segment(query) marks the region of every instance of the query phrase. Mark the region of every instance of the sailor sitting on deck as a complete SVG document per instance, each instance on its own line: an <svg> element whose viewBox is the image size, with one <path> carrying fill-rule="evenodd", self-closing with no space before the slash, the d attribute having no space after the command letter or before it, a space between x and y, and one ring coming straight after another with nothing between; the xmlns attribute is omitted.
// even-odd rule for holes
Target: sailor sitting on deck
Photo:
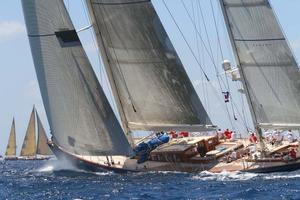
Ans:
<svg viewBox="0 0 300 200"><path fill-rule="evenodd" d="M283 136L280 131L279 131L276 129L275 129L272 134L272 139L271 144L274 145L281 145L282 141L283 141Z"/></svg>
<svg viewBox="0 0 300 200"><path fill-rule="evenodd" d="M289 161L298 159L297 158L297 151L296 153L295 149L291 149L287 155L283 157L283 159Z"/></svg>
<svg viewBox="0 0 300 200"><path fill-rule="evenodd" d="M170 131L169 134L171 137L172 138L177 138L178 136L178 134L174 131Z"/></svg>
<svg viewBox="0 0 300 200"><path fill-rule="evenodd" d="M263 133L263 136L267 142L271 143L272 141L272 132L267 130L267 131Z"/></svg>
<svg viewBox="0 0 300 200"><path fill-rule="evenodd" d="M184 132L180 132L179 135L180 138L187 137L189 136L189 132L183 131Z"/></svg>
<svg viewBox="0 0 300 200"><path fill-rule="evenodd" d="M233 161L237 160L238 156L237 158L237 152L236 151L232 151L232 152L228 154L227 159L227 163L229 163Z"/></svg>
<svg viewBox="0 0 300 200"><path fill-rule="evenodd" d="M255 134L256 133L251 133L249 140L251 143L257 143L257 138Z"/></svg>
<svg viewBox="0 0 300 200"><path fill-rule="evenodd" d="M232 133L233 132L229 131L229 129L226 129L224 132L225 141L227 139L231 139L232 135Z"/></svg>
<svg viewBox="0 0 300 200"><path fill-rule="evenodd" d="M237 139L237 135L236 131L231 131L231 136L230 141L236 141Z"/></svg>
<svg viewBox="0 0 300 200"><path fill-rule="evenodd" d="M289 131L285 134L285 139L290 143L296 142L295 141L295 139L292 131L291 130L287 130Z"/></svg>
<svg viewBox="0 0 300 200"><path fill-rule="evenodd" d="M222 131L220 130L222 129L218 129L217 134L219 139L224 139L224 136Z"/></svg>

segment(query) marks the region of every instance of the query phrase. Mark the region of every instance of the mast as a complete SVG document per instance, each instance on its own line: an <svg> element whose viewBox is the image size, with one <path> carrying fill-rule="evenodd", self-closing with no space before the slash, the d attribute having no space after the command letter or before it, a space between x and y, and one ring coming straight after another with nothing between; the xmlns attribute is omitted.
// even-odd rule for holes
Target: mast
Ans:
<svg viewBox="0 0 300 200"><path fill-rule="evenodd" d="M298 128L300 120L299 70L298 66L270 4L268 0L255 0L245 2L241 0L219 0L235 56L242 79L251 113L253 122L258 132L261 141L262 141L262 132L261 128L275 128L279 127L283 129ZM262 150L265 150L264 144L261 142Z"/></svg>
<svg viewBox="0 0 300 200"><path fill-rule="evenodd" d="M250 111L252 118L253 123L255 128L257 128L257 119L255 114L253 105L249 94L248 85L246 81L245 76L243 70L237 50L237 48L234 41L234 37L230 27L230 25L227 13L225 10L224 0L219 0L221 8L224 18L225 23L227 28L227 33L228 31L230 41L233 49L233 53L236 61L237 66L242 78L241 79L243 85L245 89L246 98L249 106L250 106Z"/></svg>
<svg viewBox="0 0 300 200"><path fill-rule="evenodd" d="M15 124L15 120L13 117L13 121L11 127L9 138L6 150L5 156L8 157L16 157L16 135Z"/></svg>
<svg viewBox="0 0 300 200"><path fill-rule="evenodd" d="M190 131L205 131L213 129L211 121L192 85L190 80L151 2L152 1L128 0L115 0L111 1L103 0L87 0L88 9L90 14L101 55L102 56L113 92L116 99L123 126L130 130L161 131L168 131L172 130L179 131L183 130Z"/></svg>
<svg viewBox="0 0 300 200"><path fill-rule="evenodd" d="M37 131L38 129L37 136L37 154L42 155L52 155L52 153L50 149L47 144L47 137L43 126L39 116L36 110L37 124Z"/></svg>
<svg viewBox="0 0 300 200"><path fill-rule="evenodd" d="M34 107L31 113L31 114L27 129L23 143L21 151L20 156L35 156L36 154L36 136L35 134L36 130L35 113L35 107Z"/></svg>
<svg viewBox="0 0 300 200"><path fill-rule="evenodd" d="M246 81L243 69L241 66L241 61L237 50L237 46L235 45L233 33L231 30L229 21L227 13L225 9L224 1L223 0L219 0L221 6L222 14L223 12L224 19L227 29L235 58L237 65L237 67L239 71L241 76L241 80L244 88L245 88L245 93L248 104L250 108L251 117L255 128L257 131L259 138L260 145L263 152L265 151L265 145L263 141L262 131L260 127L259 128L258 123L256 115L254 111L254 107L252 102L251 99L249 92L247 81Z"/></svg>

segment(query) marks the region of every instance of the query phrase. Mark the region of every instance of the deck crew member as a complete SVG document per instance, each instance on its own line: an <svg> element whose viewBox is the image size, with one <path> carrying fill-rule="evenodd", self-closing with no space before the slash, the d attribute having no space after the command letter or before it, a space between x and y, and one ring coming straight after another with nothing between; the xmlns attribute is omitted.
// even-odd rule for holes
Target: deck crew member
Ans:
<svg viewBox="0 0 300 200"><path fill-rule="evenodd" d="M282 133L276 129L275 129L272 135L272 140L273 144L280 145L283 139Z"/></svg>
<svg viewBox="0 0 300 200"><path fill-rule="evenodd" d="M295 149L291 149L291 152L290 150L289 154L291 158L291 159L296 160L297 158L297 151L296 153Z"/></svg>
<svg viewBox="0 0 300 200"><path fill-rule="evenodd" d="M286 133L286 138L289 143L293 143L295 140L293 133L291 130L288 130L287 135Z"/></svg>
<svg viewBox="0 0 300 200"><path fill-rule="evenodd" d="M257 138L255 134L253 133L251 133L249 140L251 143L257 143Z"/></svg>
<svg viewBox="0 0 300 200"><path fill-rule="evenodd" d="M231 139L232 135L232 133L233 132L229 131L229 129L226 129L224 132L224 135L225 139Z"/></svg>
<svg viewBox="0 0 300 200"><path fill-rule="evenodd" d="M220 130L222 129L218 129L217 134L218 138L220 139L224 139L224 136L222 131Z"/></svg>

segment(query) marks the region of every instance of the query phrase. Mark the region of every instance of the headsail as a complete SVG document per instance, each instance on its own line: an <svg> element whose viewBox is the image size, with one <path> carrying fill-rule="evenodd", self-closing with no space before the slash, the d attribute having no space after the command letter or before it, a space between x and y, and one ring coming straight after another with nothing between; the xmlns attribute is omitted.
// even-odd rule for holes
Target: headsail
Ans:
<svg viewBox="0 0 300 200"><path fill-rule="evenodd" d="M45 108L53 137L55 143L69 152L84 155L127 155L131 153L131 148L124 134L120 125L109 104L83 49L80 41L62 0L22 0L23 9L32 52L40 88L42 95Z"/></svg>
<svg viewBox="0 0 300 200"><path fill-rule="evenodd" d="M252 115L257 126L264 128L272 127L276 127L285 129L300 128L300 79L298 66L279 24L268 0L220 0L221 5L231 40L233 46L236 54L236 58L247 90L249 103L252 109Z"/></svg>
<svg viewBox="0 0 300 200"><path fill-rule="evenodd" d="M5 156L10 157L15 157L16 155L16 134L15 125L15 121L13 118L13 120L10 132L8 143L6 150Z"/></svg>
<svg viewBox="0 0 300 200"><path fill-rule="evenodd" d="M189 130L193 131L206 130L206 125L211 125L211 121L201 103L174 48L162 25L160 20L150 0L87 0L89 10L100 49L118 107L124 127L134 130Z"/></svg>
<svg viewBox="0 0 300 200"><path fill-rule="evenodd" d="M20 156L35 156L36 154L36 137L35 132L36 128L35 119L35 108L33 108L30 118L26 133L23 143L21 151Z"/></svg>
<svg viewBox="0 0 300 200"><path fill-rule="evenodd" d="M37 121L37 127L38 131L37 134L37 154L42 155L52 155L52 153L50 149L47 144L47 137L44 128L37 112L36 111Z"/></svg>

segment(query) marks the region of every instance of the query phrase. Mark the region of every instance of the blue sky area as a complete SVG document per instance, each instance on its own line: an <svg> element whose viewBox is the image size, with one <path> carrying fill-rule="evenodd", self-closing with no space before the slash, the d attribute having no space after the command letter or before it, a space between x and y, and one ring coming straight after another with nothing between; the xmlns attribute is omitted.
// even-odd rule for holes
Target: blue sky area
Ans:
<svg viewBox="0 0 300 200"><path fill-rule="evenodd" d="M47 132L49 135L49 128L40 94L33 63L22 12L21 3L19 0L2 0L0 3L0 137L0 155L4 153L13 116L16 120L17 139L18 153L22 144L30 114L33 104L35 104L43 122ZM204 69L211 79L211 83L207 83L204 79L195 60L163 4L161 0L152 0L153 3L189 75L199 95L213 122L223 128L231 126L225 111L222 96L216 90L220 91L217 85L216 77L216 73L212 66L212 62L208 59L208 55L204 53L203 46L197 42L195 31L185 11L181 0L165 0L169 8L175 16L177 22L194 51L197 55ZM299 20L300 0L271 0L271 2L298 61L300 60L300 29ZM201 3L203 13L207 27L210 41L215 60L221 73L221 65L222 59L218 50L216 32L213 24L211 8L208 0L183 0L188 8L190 14L195 17L196 21L200 24L198 28L208 45L208 41L205 36L203 23L201 23L199 9L197 2ZM108 92L107 82L103 73L103 68L98 56L91 30L88 30L79 34L86 51L104 89ZM89 25L84 7L83 0L64 0L67 6L76 28L79 29ZM227 59L233 60L233 58L219 8L217 4L217 0L212 0L216 16L223 51ZM242 100L236 91L239 87L238 84L230 84L235 101L240 113L242 112ZM234 111L238 117L238 121L234 123L234 127L239 131L244 131L241 116L238 115L238 111L234 109ZM248 109L244 109L247 117L247 123L251 124L249 117ZM231 119L233 116L232 109L229 109Z"/></svg>

